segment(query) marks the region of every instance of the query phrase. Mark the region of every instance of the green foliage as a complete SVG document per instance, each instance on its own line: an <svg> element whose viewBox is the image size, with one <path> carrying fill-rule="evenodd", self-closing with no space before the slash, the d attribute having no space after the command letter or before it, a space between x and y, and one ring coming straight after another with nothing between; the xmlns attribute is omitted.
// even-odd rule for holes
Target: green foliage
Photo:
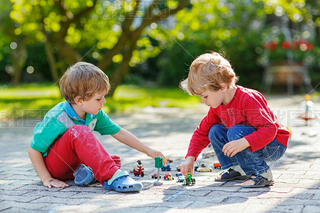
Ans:
<svg viewBox="0 0 320 213"><path fill-rule="evenodd" d="M303 16L305 16L307 12L305 6L307 1L303 0L289 0L291 1L285 0L276 0L278 1L263 0L264 4L264 11L268 14L275 14L278 16L285 14L289 17L292 22L300 22L304 20Z"/></svg>
<svg viewBox="0 0 320 213"><path fill-rule="evenodd" d="M213 51L221 53L230 61L237 74L241 77L240 84L257 88L262 74L262 68L256 62L258 58L257 49L261 44L261 38L263 15L263 5L261 2L246 4L242 1L218 1L202 0L193 4L191 9L182 11L176 16L177 20L177 26L168 33L175 34L177 38L161 55L159 59L158 65L162 71L159 77L159 82L164 85L168 85L177 86L181 80L187 76L189 67L192 61L198 56L203 53Z"/></svg>
<svg viewBox="0 0 320 213"><path fill-rule="evenodd" d="M194 58L200 54L214 50L223 54L231 63L235 71L240 78L239 84L259 89L261 83L261 79L264 69L261 62L259 63L264 52L264 43L268 34L270 34L270 29L277 24L282 27L281 23L275 22L282 16L288 16L291 21L290 26L294 28L301 34L308 35L306 23L318 23L311 20L312 16L316 21L316 12L311 9L318 6L305 5L305 1L301 0L293 1L266 1L262 0L248 1L244 0L236 1L219 1L201 0L199 1L192 1L192 7L188 10L184 10L176 15L176 23L175 28L166 30L164 34L160 30L160 34L172 41L156 60L158 60L157 66L150 66L148 70L162 70L159 74L158 81L163 85L177 86L180 81L185 78L188 72L188 68ZM294 56L299 57L303 54L310 63L315 63L309 55L314 55L317 59L317 52L320 45L314 42L314 49L306 54L300 50L296 51ZM320 62L316 62L316 68L319 67ZM309 34L312 34L312 30L310 29ZM309 15L313 12L313 16Z"/></svg>
<svg viewBox="0 0 320 213"><path fill-rule="evenodd" d="M118 41L119 36L122 31L121 25L127 13L132 11L136 3L135 1L126 1L122 2L118 1L113 2L109 1L99 1L90 15L81 17L77 23L69 26L65 40L69 45L78 50L88 47L93 52L85 52L84 54L87 59L93 58L97 60L102 59L102 53L106 50L111 49ZM58 1L52 0L43 1L39 0L30 1L28 0L12 0L13 6L10 16L18 25L15 30L16 35L22 34L31 35L37 40L44 41L43 28L49 34L55 34L61 30L61 21L67 18L71 18L76 14L85 8L93 5L93 0L69 1L64 1L62 6L66 10L66 14L62 14L58 9ZM149 57L156 56L160 51L159 47L152 45L148 36L142 36L137 43L137 50L133 52L133 56L130 62L130 66L134 66L135 64L144 62ZM122 61L122 55L121 53L113 57L113 63L119 63ZM142 18L143 14L143 5L135 18ZM150 34L153 29L151 28L145 31ZM166 5L164 1L161 4ZM161 39L159 36L157 39Z"/></svg>
<svg viewBox="0 0 320 213"><path fill-rule="evenodd" d="M95 0L81 0L77 1L67 0L49 0L45 1L39 0L11 0L12 4L12 9L10 12L10 18L14 21L15 25L14 34L17 36L25 36L33 39L33 42L41 42L45 43L46 53L54 81L56 81L64 72L66 67L81 60L88 61L94 61L96 65L108 74L113 85L110 95L113 95L114 89L123 82L129 68L134 66L139 63L143 63L148 58L158 55L166 40L163 36L157 35L154 33L162 27L157 23L180 11L188 4L188 0L172 0L136 1L132 0L126 1L117 0L113 1ZM16 75L15 81L20 77Z"/></svg>
<svg viewBox="0 0 320 213"><path fill-rule="evenodd" d="M188 74L189 67L192 61L199 55L207 51L206 46L200 44L196 42L186 41L182 41L178 43L174 43L169 47L162 52L158 59L157 65L161 71L159 75L157 80L159 83L161 85L178 87L180 81L186 78Z"/></svg>
<svg viewBox="0 0 320 213"><path fill-rule="evenodd" d="M137 41L137 45L129 62L134 75L127 78L127 82L144 83L144 79L157 81L162 85L168 85L176 87L181 80L187 76L189 66L194 58L202 53L213 50L221 53L229 59L240 78L240 84L251 87L258 88L261 81L263 69L260 62L263 51L263 43L266 41L271 28L274 24L283 25L275 21L281 17L288 17L290 21L290 26L301 33L312 28L315 33L310 35L315 38L319 37L320 20L319 9L319 1L291 0L278 0L274 1L266 0L245 0L233 1L191 0L188 8L178 12L175 17L159 22L153 22L146 27ZM0 19L2 26L0 33L0 81L8 81L9 75L4 71L4 67L12 64L10 42L26 39L28 56L27 63L22 76L24 81L33 81L42 79L51 80L44 47L45 35L53 41L63 33L63 23L72 19L77 13L94 5L93 10L88 14L82 16L69 26L66 30L65 42L86 61L97 64L102 61L104 54L114 47L124 30L124 20L134 19L134 23L128 28L133 32L144 19L143 16L147 10L148 4L141 4L135 17L129 17L136 4L135 0L121 1L106 1L98 0L96 5L93 0L81 0L77 1L69 0L60 1L54 0L2 0L0 4ZM307 56L312 80L317 85L319 63L319 41L315 40L312 52L313 57ZM123 60L125 56L124 52L129 48L128 44L110 58L112 62L104 71L111 77L114 71ZM51 42L60 76L70 64L65 57L59 55L56 42ZM156 7L156 11L162 11L168 8L174 8L179 1L171 1L161 0ZM34 66L35 72L31 75L25 73L26 66Z"/></svg>

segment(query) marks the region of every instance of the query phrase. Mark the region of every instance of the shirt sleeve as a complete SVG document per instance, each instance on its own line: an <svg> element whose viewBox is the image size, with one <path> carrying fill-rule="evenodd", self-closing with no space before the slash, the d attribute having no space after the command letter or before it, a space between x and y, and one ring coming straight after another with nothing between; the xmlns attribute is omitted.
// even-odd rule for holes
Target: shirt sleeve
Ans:
<svg viewBox="0 0 320 213"><path fill-rule="evenodd" d="M211 127L215 124L221 123L221 119L216 115L213 108L210 108L208 113L202 120L199 125L194 132L191 139L186 157L191 156L195 157L195 161L201 152L201 151L207 147L210 143L208 136L209 131Z"/></svg>
<svg viewBox="0 0 320 213"><path fill-rule="evenodd" d="M118 124L114 123L104 111L100 110L96 118L97 118L97 122L94 130L98 132L102 135L111 135L115 134L120 131L121 127Z"/></svg>
<svg viewBox="0 0 320 213"><path fill-rule="evenodd" d="M63 124L54 118L45 118L42 122L38 123L35 128L33 133L33 137L30 146L35 150L39 151L44 156L46 156L48 152L50 147L56 139L57 138L61 136L67 129Z"/></svg>
<svg viewBox="0 0 320 213"><path fill-rule="evenodd" d="M266 104L253 98L246 102L246 106L245 115L247 118L248 125L250 125L257 130L249 135L245 136L245 138L251 146L249 148L252 153L264 147L269 143L275 138L277 132L276 119L273 119L273 115L272 113Z"/></svg>

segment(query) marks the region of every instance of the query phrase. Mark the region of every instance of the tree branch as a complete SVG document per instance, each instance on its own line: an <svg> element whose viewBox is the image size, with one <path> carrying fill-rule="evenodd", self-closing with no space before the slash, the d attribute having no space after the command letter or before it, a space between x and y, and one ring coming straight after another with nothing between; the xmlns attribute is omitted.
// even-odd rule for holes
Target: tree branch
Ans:
<svg viewBox="0 0 320 213"><path fill-rule="evenodd" d="M159 21L167 18L170 16L175 14L186 6L189 2L189 0L180 0L178 5L177 7L172 9L168 8L164 10L163 10L156 14L151 16L150 18L143 19L143 21L139 27L139 28L136 29L137 33L139 31L141 31L152 23L154 22L158 22ZM158 0L154 0L156 1Z"/></svg>
<svg viewBox="0 0 320 213"><path fill-rule="evenodd" d="M126 19L125 20L122 24L122 32L117 42L113 47L113 48L109 50L105 55L104 53L103 59L98 63L98 67L102 69L103 70L105 69L111 64L113 56L120 52L124 47L129 40L130 36L132 32L130 29L133 21L138 11L140 4L140 0L137 0L136 3L134 10L126 15Z"/></svg>
<svg viewBox="0 0 320 213"><path fill-rule="evenodd" d="M143 19L147 19L151 17L153 11L156 7L159 1L160 0L154 0L150 6L148 8L143 18Z"/></svg>
<svg viewBox="0 0 320 213"><path fill-rule="evenodd" d="M130 29L131 25L135 18L139 8L140 4L140 0L137 0L136 3L134 10L129 13L126 14L125 20L122 25L122 29L123 31L129 29Z"/></svg>
<svg viewBox="0 0 320 213"><path fill-rule="evenodd" d="M67 17L66 13L66 9L64 7L64 0L55 0L54 3L63 16L66 16Z"/></svg>
<svg viewBox="0 0 320 213"><path fill-rule="evenodd" d="M60 24L61 27L59 32L58 33L61 37L65 37L69 28L72 23L76 23L82 18L80 17L84 17L88 14L95 8L97 1L98 0L94 0L92 6L86 7L79 11L75 14L73 14L69 11L68 11L60 4L63 4L63 0L59 0L56 4L61 14L65 16L66 18L66 20L61 19ZM71 13L72 15L73 16L69 17L68 13Z"/></svg>
<svg viewBox="0 0 320 213"><path fill-rule="evenodd" d="M127 31L129 30L124 30L126 31L122 31L122 33L116 44L114 45L112 49L108 50L104 55L102 59L102 60L99 61L98 66L100 69L104 70L111 64L113 56L120 52L129 40L129 34L131 33Z"/></svg>
<svg viewBox="0 0 320 213"><path fill-rule="evenodd" d="M140 26L132 32L130 29L133 20L132 20L130 25L126 24L122 24L123 28L122 33L120 37L114 47L111 49L105 54L104 55L102 60L98 63L98 67L99 67L103 70L105 70L112 62L112 57L121 51L125 46L128 42L133 42L139 38L143 30L152 23L166 18L177 13L180 10L186 6L189 2L189 0L180 0L180 1L177 7L173 9L167 9L162 11L157 14L154 15L149 18L144 18ZM148 8L146 13L143 17L147 17L147 14L152 14L153 11L156 7L159 0L154 0L150 6ZM137 10L137 4L136 6L135 10L136 8Z"/></svg>
<svg viewBox="0 0 320 213"><path fill-rule="evenodd" d="M97 2L97 0L93 0L93 5L88 7L86 7L81 10L77 13L75 14L72 20L72 23L75 23L79 21L81 17L83 17L90 13L95 7Z"/></svg>

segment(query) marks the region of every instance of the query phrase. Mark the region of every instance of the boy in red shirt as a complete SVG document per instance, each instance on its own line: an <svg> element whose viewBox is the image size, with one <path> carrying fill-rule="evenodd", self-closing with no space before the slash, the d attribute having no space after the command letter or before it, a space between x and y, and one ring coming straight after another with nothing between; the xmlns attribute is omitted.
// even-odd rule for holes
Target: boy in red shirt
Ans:
<svg viewBox="0 0 320 213"><path fill-rule="evenodd" d="M218 53L213 52L201 55L192 62L188 78L181 82L181 88L185 90L191 95L197 95L201 97L201 101L210 107L208 114L204 117L200 124L196 129L191 139L186 157L184 162L181 166L181 173L186 176L189 172L193 172L193 165L201 151L211 143L223 170L225 170L215 181L226 181L246 179L242 186L245 187L263 187L273 185L273 179L271 171L266 161L275 161L282 157L286 150L290 134L288 130L280 125L277 118L270 109L263 95L257 91L236 85L237 78L233 69L228 61Z"/></svg>

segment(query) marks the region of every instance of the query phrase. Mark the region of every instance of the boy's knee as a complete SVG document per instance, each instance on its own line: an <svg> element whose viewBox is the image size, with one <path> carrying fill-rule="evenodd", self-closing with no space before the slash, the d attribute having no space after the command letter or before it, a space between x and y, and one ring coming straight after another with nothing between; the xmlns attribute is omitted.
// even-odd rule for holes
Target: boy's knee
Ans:
<svg viewBox="0 0 320 213"><path fill-rule="evenodd" d="M209 137L210 142L213 142L217 136L221 135L221 131L224 126L221 124L215 124L217 125L213 125L210 129L208 135L208 139Z"/></svg>
<svg viewBox="0 0 320 213"><path fill-rule="evenodd" d="M235 125L231 127L230 127L227 133L228 140L230 141L239 139L243 138L243 137L248 135L255 131L256 131L252 126L246 125Z"/></svg>
<svg viewBox="0 0 320 213"><path fill-rule="evenodd" d="M66 131L70 134L75 137L79 137L80 135L84 135L93 134L89 128L87 126L83 125L75 125L71 127Z"/></svg>

